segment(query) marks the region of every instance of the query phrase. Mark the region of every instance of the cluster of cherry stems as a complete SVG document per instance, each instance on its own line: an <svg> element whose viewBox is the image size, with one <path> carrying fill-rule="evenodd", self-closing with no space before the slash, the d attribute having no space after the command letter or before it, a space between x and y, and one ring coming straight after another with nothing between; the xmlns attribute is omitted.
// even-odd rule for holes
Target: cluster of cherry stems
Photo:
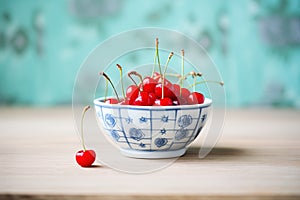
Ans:
<svg viewBox="0 0 300 200"><path fill-rule="evenodd" d="M204 102L205 98L203 94L195 91L196 85L201 84L207 82L216 82L223 86L223 82L210 81L206 81L196 82L196 76L202 76L202 73L197 73L193 71L187 74L184 74L184 50L181 50L182 62L181 70L182 74L169 74L169 75L178 77L180 84L173 84L168 80L166 78L166 73L168 65L174 53L172 51L170 54L167 61L163 73L161 68L160 63L158 48L158 40L156 37L156 49L154 63L152 72L152 76L146 76L144 79L137 71L132 71L128 73L129 78L133 81L134 84L129 86L124 93L123 76L122 68L118 63L117 66L120 72L120 76L122 88L123 98L121 99L117 93L114 85L111 80L105 72L99 72L106 80L105 96L104 102L110 104L130 105L141 106L173 106L182 105L201 104ZM107 90L108 82L110 83L115 93L116 97L114 98L107 98ZM186 80L188 76L192 76L194 79L194 83L187 88L184 88L183 85L184 80ZM133 79L133 75L137 76L140 80L139 84ZM159 72L155 72L156 64L157 60ZM195 89L192 93L188 88L193 88Z"/></svg>

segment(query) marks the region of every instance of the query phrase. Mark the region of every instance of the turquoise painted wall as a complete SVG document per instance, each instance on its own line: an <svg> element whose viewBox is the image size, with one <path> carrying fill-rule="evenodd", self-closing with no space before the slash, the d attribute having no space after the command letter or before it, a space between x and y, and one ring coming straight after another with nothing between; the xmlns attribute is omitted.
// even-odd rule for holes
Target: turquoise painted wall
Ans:
<svg viewBox="0 0 300 200"><path fill-rule="evenodd" d="M153 0L149 1L129 0L88 0L84 1L76 0L63 1L59 0L48 1L20 0L0 0L0 104L46 105L69 104L71 100L73 85L77 71L88 53L98 44L114 34L134 28L145 27L161 27L177 30L194 38L206 48L218 67L225 81L228 105L236 107L243 106L267 106L300 107L300 1L296 0L232 0L228 1L210 0L205 1L179 0L175 1L167 0Z"/></svg>

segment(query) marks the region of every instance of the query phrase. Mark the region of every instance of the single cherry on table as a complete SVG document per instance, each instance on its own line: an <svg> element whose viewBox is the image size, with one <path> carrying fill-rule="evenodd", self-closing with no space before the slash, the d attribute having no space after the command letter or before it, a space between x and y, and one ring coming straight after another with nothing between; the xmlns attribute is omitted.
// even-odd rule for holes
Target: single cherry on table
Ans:
<svg viewBox="0 0 300 200"><path fill-rule="evenodd" d="M83 122L86 111L90 109L90 106L86 106L83 111L82 113L81 120L81 135L83 150L79 150L75 155L76 161L81 167L91 167L94 162L96 158L96 154L94 150L90 150L86 149L84 142L83 131Z"/></svg>
<svg viewBox="0 0 300 200"><path fill-rule="evenodd" d="M96 154L94 150L79 150L76 154L76 160L78 164L82 167L89 167L94 163L96 156Z"/></svg>

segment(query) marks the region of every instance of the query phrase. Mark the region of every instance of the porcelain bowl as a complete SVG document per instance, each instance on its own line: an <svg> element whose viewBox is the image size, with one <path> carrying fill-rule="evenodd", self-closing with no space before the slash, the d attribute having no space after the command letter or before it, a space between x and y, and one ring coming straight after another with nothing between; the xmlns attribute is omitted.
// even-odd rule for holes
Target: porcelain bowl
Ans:
<svg viewBox="0 0 300 200"><path fill-rule="evenodd" d="M212 102L213 100L206 98L204 104L171 106L138 106L111 104L104 103L102 98L93 100L97 117L99 124L105 135L117 145L123 155L136 158L166 158L182 156L186 151L187 146L199 135L207 120Z"/></svg>

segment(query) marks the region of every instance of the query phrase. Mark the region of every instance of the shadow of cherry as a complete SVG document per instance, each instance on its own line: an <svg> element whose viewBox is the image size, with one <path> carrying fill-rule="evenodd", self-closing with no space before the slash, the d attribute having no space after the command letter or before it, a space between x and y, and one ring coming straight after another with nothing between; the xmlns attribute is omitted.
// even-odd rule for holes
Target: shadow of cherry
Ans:
<svg viewBox="0 0 300 200"><path fill-rule="evenodd" d="M88 167L85 168L103 168L103 166L102 165L94 164Z"/></svg>

